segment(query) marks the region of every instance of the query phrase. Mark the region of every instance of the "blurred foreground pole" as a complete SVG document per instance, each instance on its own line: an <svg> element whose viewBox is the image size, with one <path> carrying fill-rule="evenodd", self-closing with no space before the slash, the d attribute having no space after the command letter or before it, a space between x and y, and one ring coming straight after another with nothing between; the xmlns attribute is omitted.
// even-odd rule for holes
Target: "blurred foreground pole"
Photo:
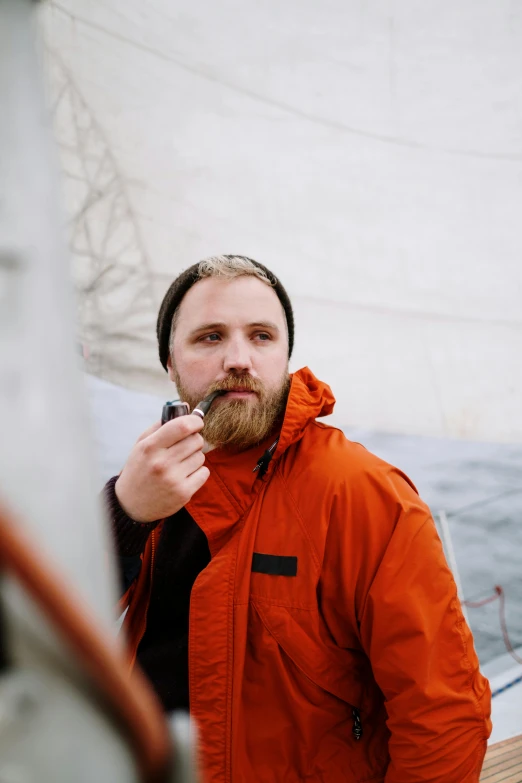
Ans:
<svg viewBox="0 0 522 783"><path fill-rule="evenodd" d="M116 595L114 573L105 554L109 549L101 512L96 506L96 484L92 469L85 398L77 354L69 267L64 244L56 159L43 95L43 83L36 45L36 5L30 0L0 0L0 504L37 546L42 558L66 575L99 620L99 626L111 633ZM130 748L110 716L104 712L99 694L93 693L73 657L17 583L0 573L1 620L9 666L0 673L0 781L32 783L130 783L140 780Z"/></svg>

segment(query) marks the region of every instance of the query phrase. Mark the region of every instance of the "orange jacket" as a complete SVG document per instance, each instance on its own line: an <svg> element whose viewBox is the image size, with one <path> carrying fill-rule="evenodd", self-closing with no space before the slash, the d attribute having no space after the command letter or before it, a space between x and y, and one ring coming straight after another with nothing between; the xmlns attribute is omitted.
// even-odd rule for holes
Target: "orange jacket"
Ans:
<svg viewBox="0 0 522 783"><path fill-rule="evenodd" d="M431 515L408 478L345 437L342 432L314 420L333 411L332 392L306 368L294 374L279 443L264 478L251 471L268 444L234 455L217 450L206 455L211 477L186 507L208 538L212 561L195 581L190 603L189 670L191 713L198 723L204 783L362 783L477 783L490 729L490 690L480 672L472 638L463 617L455 588ZM150 535L140 576L132 590L125 623L133 659L144 631L158 530ZM363 735L357 740L359 715Z"/></svg>

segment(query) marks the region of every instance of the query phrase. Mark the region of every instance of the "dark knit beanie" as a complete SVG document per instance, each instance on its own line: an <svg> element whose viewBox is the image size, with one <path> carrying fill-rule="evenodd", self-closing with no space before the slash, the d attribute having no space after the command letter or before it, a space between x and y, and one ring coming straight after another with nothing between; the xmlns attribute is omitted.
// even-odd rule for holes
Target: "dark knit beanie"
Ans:
<svg viewBox="0 0 522 783"><path fill-rule="evenodd" d="M197 282L202 279L199 275L199 263L196 263L181 273L173 282L166 293L160 307L157 322L157 335L160 361L166 371L169 354L169 347L171 328L174 315L187 291ZM294 321L291 303L285 288L271 271L260 263L244 256L225 255L221 257L227 259L240 258L252 263L266 274L282 305L286 318L289 343L289 359L292 353L294 340Z"/></svg>

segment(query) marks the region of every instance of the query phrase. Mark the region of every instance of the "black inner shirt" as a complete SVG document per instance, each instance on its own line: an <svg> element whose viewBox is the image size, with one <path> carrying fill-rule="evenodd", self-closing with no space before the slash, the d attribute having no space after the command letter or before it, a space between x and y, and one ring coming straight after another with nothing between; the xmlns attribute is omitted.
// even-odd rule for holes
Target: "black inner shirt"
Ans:
<svg viewBox="0 0 522 783"><path fill-rule="evenodd" d="M192 587L198 575L210 563L210 553L206 536L186 510L182 509L164 522L156 550L152 587L145 633L138 647L137 658L140 665L152 683L166 711L189 710L188 655L189 607Z"/></svg>

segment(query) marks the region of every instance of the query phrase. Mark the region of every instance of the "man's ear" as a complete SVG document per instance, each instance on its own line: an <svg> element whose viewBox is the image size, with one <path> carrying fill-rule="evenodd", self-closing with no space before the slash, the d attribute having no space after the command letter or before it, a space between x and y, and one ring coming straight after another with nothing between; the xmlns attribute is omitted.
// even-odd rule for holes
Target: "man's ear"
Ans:
<svg viewBox="0 0 522 783"><path fill-rule="evenodd" d="M174 372L171 358L170 353L167 360L167 367L168 371L169 379L175 383Z"/></svg>

